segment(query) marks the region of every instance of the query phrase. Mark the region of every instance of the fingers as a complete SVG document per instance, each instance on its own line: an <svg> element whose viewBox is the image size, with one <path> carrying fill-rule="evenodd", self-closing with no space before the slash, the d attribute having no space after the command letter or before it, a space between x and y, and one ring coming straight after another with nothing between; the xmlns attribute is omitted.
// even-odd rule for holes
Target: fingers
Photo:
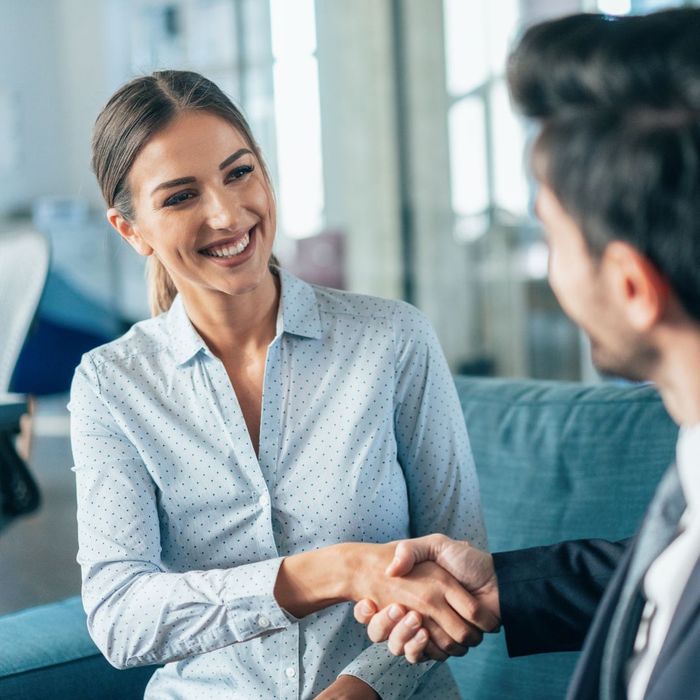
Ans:
<svg viewBox="0 0 700 700"><path fill-rule="evenodd" d="M388 647L390 652L397 656L403 655L405 646L408 642L414 638L421 627L421 616L414 611L410 611L397 622L391 631L388 638ZM428 639L426 634L425 644L427 644Z"/></svg>
<svg viewBox="0 0 700 700"><path fill-rule="evenodd" d="M433 620L425 619L423 624L429 634L430 640L435 647L446 656L463 656L467 653L469 646L473 646L477 644L481 641L481 632L473 628L470 632L471 636L469 640L463 644L457 641L437 624Z"/></svg>
<svg viewBox="0 0 700 700"><path fill-rule="evenodd" d="M473 626L483 631L491 631L495 629L500 625L500 621L488 607L479 603L477 599L460 586L454 586L448 588L445 593L445 599L458 615Z"/></svg>
<svg viewBox="0 0 700 700"><path fill-rule="evenodd" d="M387 641L390 652L397 656L404 655L412 664L428 658L443 661L450 656L462 656L466 654L469 646L477 645L482 639L482 631L465 623L466 632L462 636L463 643L456 641L434 621L430 619L423 621L420 615L414 611L407 612L401 605L393 604L370 616L367 631L368 637L375 643ZM356 613L356 618L362 622L368 616ZM359 602L356 609L360 606Z"/></svg>
<svg viewBox="0 0 700 700"><path fill-rule="evenodd" d="M372 618L377 612L377 607L375 603L367 598L359 601L354 607L354 618L361 624L366 625L370 622Z"/></svg>
<svg viewBox="0 0 700 700"><path fill-rule="evenodd" d="M388 648L392 654L397 656L404 655L408 662L414 664L429 659L440 661L446 660L449 655L457 655L461 656L467 653L467 648L458 645L433 623L428 623L429 628L433 629L439 643L432 639L428 629L421 627L421 616L412 610L395 625L388 638ZM446 649L441 648L442 644Z"/></svg>
<svg viewBox="0 0 700 700"><path fill-rule="evenodd" d="M393 630L406 614L406 610L401 606L396 604L392 604L372 617L367 627L367 633L369 638L375 643L388 640ZM415 628L411 636L416 632ZM420 620L418 626L420 626Z"/></svg>
<svg viewBox="0 0 700 700"><path fill-rule="evenodd" d="M432 660L439 661L444 661L449 658L447 654L443 652L440 648L431 641L428 641L425 651L425 656Z"/></svg>
<svg viewBox="0 0 700 700"><path fill-rule="evenodd" d="M404 655L407 661L412 664L418 663L424 660L428 657L427 650L429 643L429 634L425 628L420 628L416 634L404 644Z"/></svg>
<svg viewBox="0 0 700 700"><path fill-rule="evenodd" d="M450 539L443 535L435 534L409 540L403 540L397 543L393 559L385 571L388 576L403 576L409 573L416 564L428 560L435 560L441 549Z"/></svg>
<svg viewBox="0 0 700 700"><path fill-rule="evenodd" d="M429 614L429 618L424 616L426 620L431 620L435 625L435 630L439 629L445 636L445 644L438 645L446 651L447 638L461 646L473 646L479 643L482 638L481 630L466 620L461 617L462 613L457 611L443 600L443 603L438 607L433 607ZM432 638L435 642L436 638L433 634L433 630L428 627ZM444 639L441 635L440 639Z"/></svg>

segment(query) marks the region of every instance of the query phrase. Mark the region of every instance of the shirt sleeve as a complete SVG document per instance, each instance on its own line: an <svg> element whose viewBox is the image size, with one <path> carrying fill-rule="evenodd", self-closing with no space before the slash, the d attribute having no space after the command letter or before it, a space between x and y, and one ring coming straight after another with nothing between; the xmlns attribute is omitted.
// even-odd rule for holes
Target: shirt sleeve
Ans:
<svg viewBox="0 0 700 700"><path fill-rule="evenodd" d="M417 536L438 532L460 539L465 539L484 550L488 544L481 508L477 475L461 408L453 379L436 335L427 319L415 307L399 302L394 320L395 354L395 402L394 417L398 459L404 472L408 492L411 534ZM356 658L343 672L360 678L373 687L383 700L389 700L410 697L436 662L411 665L402 658L395 658L383 644L371 646Z"/></svg>
<svg viewBox="0 0 700 700"><path fill-rule="evenodd" d="M108 661L117 668L170 662L271 633L290 626L293 622L278 605L273 593L281 558L255 562L233 568L177 573L165 571L160 558L160 530L157 504L158 490L137 449L126 437L101 396L97 371L87 355L76 372L71 389L71 436L77 487L77 507L79 546L78 561L82 571L82 597L91 636Z"/></svg>

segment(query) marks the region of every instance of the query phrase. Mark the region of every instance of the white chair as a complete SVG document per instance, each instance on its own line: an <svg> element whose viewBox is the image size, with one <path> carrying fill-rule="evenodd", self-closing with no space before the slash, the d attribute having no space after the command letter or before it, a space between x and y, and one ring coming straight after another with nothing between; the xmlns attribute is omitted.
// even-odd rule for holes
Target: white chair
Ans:
<svg viewBox="0 0 700 700"><path fill-rule="evenodd" d="M37 309L46 280L50 258L48 240L40 233L32 228L18 231L5 233L0 232L0 395L9 392L10 382L16 363Z"/></svg>
<svg viewBox="0 0 700 700"><path fill-rule="evenodd" d="M47 278L50 256L48 240L33 228L10 232L0 232L0 528L17 515L33 511L39 504L39 493L24 461L15 448L15 438L20 428L20 418L27 410L27 400L23 397L9 394L10 383L17 361L34 318Z"/></svg>

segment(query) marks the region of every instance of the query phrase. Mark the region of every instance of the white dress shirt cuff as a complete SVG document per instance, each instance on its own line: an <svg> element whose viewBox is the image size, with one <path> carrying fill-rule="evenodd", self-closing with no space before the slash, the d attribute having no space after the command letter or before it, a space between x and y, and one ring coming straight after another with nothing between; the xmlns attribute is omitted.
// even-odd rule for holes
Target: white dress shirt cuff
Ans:
<svg viewBox="0 0 700 700"><path fill-rule="evenodd" d="M403 700L413 694L426 673L434 666L436 662L424 662L414 665L410 664L402 657L393 656L388 649L386 643L372 645L366 649L347 666L339 675L353 675L370 685L378 694L382 700Z"/></svg>
<svg viewBox="0 0 700 700"><path fill-rule="evenodd" d="M283 557L249 564L245 566L245 577L233 577L227 582L225 594L227 605L231 611L235 612L234 621L237 641L245 641L287 627L297 622L279 606L274 595L274 587Z"/></svg>

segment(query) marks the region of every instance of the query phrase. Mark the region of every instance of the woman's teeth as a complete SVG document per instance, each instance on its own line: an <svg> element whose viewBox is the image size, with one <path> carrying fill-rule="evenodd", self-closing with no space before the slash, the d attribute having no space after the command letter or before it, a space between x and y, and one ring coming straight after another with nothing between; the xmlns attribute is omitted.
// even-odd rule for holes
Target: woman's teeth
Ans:
<svg viewBox="0 0 700 700"><path fill-rule="evenodd" d="M248 246L250 242L250 234L246 233L236 244L231 244L207 250L202 253L205 255L224 258L236 256L243 252Z"/></svg>

